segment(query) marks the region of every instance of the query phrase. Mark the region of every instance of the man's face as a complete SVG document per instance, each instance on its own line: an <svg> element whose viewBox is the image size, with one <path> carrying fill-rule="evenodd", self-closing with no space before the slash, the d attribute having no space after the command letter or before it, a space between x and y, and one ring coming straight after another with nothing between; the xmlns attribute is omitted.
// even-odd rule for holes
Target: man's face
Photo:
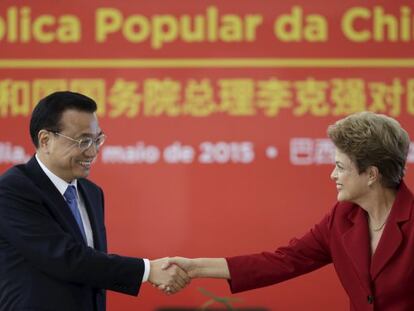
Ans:
<svg viewBox="0 0 414 311"><path fill-rule="evenodd" d="M47 131L48 138L46 147L40 149L45 153L42 159L47 167L55 174L64 180L70 182L76 178L88 177L91 166L97 155L98 151L93 143L90 148L82 151L79 147L78 143L67 138ZM76 140L83 138L90 137L94 139L102 134L95 113L83 112L75 110L66 110L62 115L60 124L62 130L58 133Z"/></svg>

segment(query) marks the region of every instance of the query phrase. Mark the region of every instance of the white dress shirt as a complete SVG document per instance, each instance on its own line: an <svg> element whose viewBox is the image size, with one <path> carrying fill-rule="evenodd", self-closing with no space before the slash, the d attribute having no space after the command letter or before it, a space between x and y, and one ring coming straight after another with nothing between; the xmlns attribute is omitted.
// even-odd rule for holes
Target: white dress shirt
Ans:
<svg viewBox="0 0 414 311"><path fill-rule="evenodd" d="M75 186L77 193L77 202L87 240L87 246L94 248L93 234L88 214L86 210L85 203L77 188L77 179L73 180L70 184L65 181L53 173L42 163L37 154L36 153L36 158L41 168L48 177L52 182L61 194L63 196L68 186L71 185ZM143 259L145 268L143 277L142 282L146 282L148 280L150 271L150 264L148 259Z"/></svg>

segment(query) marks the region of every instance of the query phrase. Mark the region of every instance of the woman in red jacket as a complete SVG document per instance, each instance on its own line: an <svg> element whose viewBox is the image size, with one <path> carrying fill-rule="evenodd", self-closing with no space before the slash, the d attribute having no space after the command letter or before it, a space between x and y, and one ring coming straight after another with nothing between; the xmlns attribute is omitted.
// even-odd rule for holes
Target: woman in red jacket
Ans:
<svg viewBox="0 0 414 311"><path fill-rule="evenodd" d="M288 246L278 248L276 251L226 258L208 258L188 259L180 257L170 258L170 264L177 264L187 271L192 278L207 277L228 279L232 292L238 292L270 285L310 272L332 262L340 280L349 297L351 310L414 310L414 198L403 179L410 142L409 136L396 120L386 116L363 111L349 116L328 127L328 135L336 146L335 167L330 177L336 184L338 201L330 212L303 237L291 240Z"/></svg>

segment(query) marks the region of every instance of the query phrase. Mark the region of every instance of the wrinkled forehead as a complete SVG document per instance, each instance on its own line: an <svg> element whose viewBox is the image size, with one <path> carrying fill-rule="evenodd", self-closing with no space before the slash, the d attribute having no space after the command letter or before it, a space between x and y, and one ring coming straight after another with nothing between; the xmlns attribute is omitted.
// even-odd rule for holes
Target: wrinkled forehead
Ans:
<svg viewBox="0 0 414 311"><path fill-rule="evenodd" d="M340 150L341 149L336 148L335 153L335 162L339 162L345 164L353 164L353 162L351 158L345 153Z"/></svg>
<svg viewBox="0 0 414 311"><path fill-rule="evenodd" d="M103 132L102 131L99 125L98 119L95 113L80 111L71 109L63 112L60 122L61 131L71 135L82 136L96 136Z"/></svg>

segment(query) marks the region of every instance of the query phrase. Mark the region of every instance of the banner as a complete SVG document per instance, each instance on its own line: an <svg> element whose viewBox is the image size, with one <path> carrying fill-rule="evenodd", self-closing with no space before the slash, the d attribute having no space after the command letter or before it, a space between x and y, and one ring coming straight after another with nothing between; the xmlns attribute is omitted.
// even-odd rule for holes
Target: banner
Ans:
<svg viewBox="0 0 414 311"><path fill-rule="evenodd" d="M337 120L355 112L366 110L393 116L414 138L414 6L404 1L347 1L342 3L329 1L237 1L158 1L17 1L3 0L0 4L0 172L31 157L35 151L30 141L28 126L32 109L42 97L57 90L73 90L94 98L97 102L100 125L108 137L89 178L104 188L106 220L110 252L153 259L166 256L221 257L271 250L287 244L291 238L301 236L327 213L336 201L336 187L329 177L333 168L335 148L326 135L326 128ZM108 310L165 310L200 307L213 297L227 297L235 307L262 310L348 310L348 300L331 265L313 273L268 288L232 295L224 280L196 280L183 292L173 296L166 296L145 284L138 298L110 292L108 296ZM408 160L406 183L413 189L414 148L412 143ZM211 306L225 308L217 302Z"/></svg>

